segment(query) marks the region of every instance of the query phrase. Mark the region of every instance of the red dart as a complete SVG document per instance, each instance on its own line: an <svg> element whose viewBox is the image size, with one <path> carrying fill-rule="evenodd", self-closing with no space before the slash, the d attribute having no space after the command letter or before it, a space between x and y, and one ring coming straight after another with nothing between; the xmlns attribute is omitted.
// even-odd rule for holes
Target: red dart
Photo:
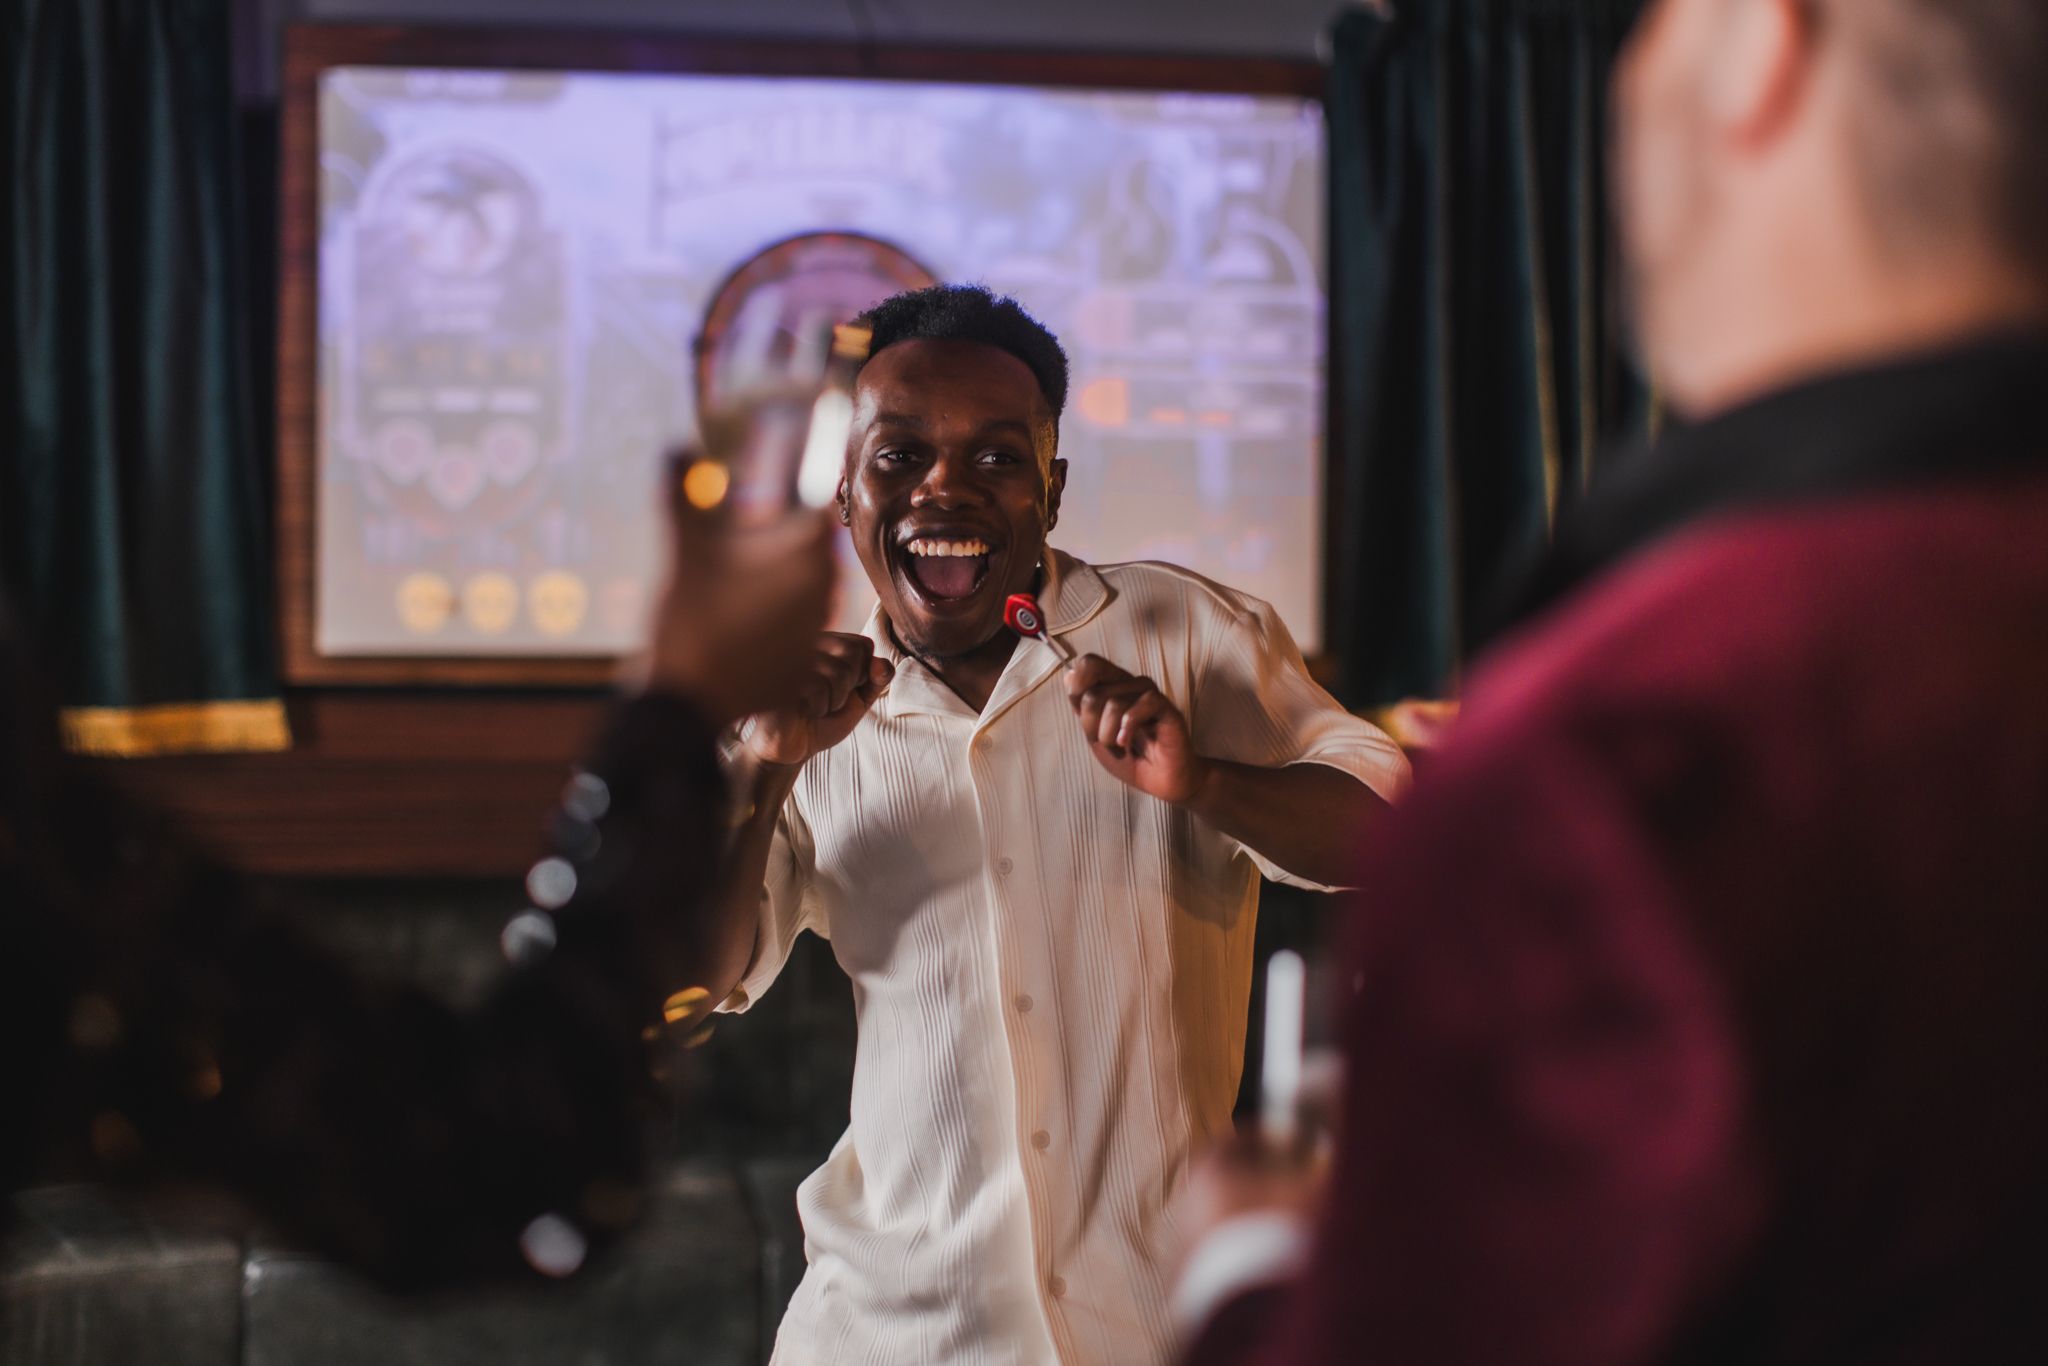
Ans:
<svg viewBox="0 0 2048 1366"><path fill-rule="evenodd" d="M1023 637L1042 640L1052 648L1064 664L1071 665L1076 659L1076 652L1062 640L1046 633L1043 613L1034 596L1028 592L1009 595L1005 605L1004 620L1008 627Z"/></svg>

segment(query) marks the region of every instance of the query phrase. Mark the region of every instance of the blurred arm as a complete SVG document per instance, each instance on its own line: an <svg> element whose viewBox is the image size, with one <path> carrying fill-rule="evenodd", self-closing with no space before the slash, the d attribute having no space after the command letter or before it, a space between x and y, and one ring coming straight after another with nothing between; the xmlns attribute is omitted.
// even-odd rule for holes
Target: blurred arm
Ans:
<svg viewBox="0 0 2048 1366"><path fill-rule="evenodd" d="M708 725L682 700L654 695L625 704L590 767L604 809L557 821L557 847L576 872L575 895L551 916L558 943L535 965L511 971L481 1009L461 1014L418 992L370 983L306 939L247 883L211 865L159 819L115 800L69 761L42 775L46 824L27 833L39 867L19 869L35 903L27 909L60 934L42 990L51 1014L72 1023L32 1108L60 1165L131 1185L202 1182L240 1197L293 1238L398 1288L423 1288L523 1271L518 1236L538 1214L556 1213L598 1244L631 1218L659 1100L642 1031L661 1019L661 1001L697 961L696 920L676 908L711 885L719 853L721 788Z"/></svg>

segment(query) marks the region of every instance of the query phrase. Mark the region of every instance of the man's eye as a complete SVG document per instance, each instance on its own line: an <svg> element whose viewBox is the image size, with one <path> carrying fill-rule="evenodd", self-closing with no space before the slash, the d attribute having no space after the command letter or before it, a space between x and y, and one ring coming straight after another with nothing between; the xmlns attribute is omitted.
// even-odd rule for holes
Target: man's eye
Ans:
<svg viewBox="0 0 2048 1366"><path fill-rule="evenodd" d="M875 458L879 463L890 464L898 464L907 463L915 459L914 452L898 449L884 449L876 454Z"/></svg>
<svg viewBox="0 0 2048 1366"><path fill-rule="evenodd" d="M992 449L983 453L981 458L984 463L1004 465L1018 463L1018 458L1014 453L999 449Z"/></svg>

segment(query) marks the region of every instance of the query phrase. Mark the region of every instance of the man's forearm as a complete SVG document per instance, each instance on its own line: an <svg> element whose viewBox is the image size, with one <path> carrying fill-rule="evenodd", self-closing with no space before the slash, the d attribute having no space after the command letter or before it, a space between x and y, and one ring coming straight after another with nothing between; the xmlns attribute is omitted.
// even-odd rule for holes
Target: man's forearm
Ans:
<svg viewBox="0 0 2048 1366"><path fill-rule="evenodd" d="M793 789L802 766L764 764L744 755L731 764L728 777L737 796L739 820L725 861L721 893L714 901L705 987L713 1004L725 1001L744 975L754 955L768 862L781 810Z"/></svg>
<svg viewBox="0 0 2048 1366"><path fill-rule="evenodd" d="M1279 768L1264 768L1223 760L1205 760L1206 771L1200 786L1185 808L1212 826L1293 874L1329 886L1345 886L1355 873L1356 848L1363 832L1385 807L1387 802L1358 779L1334 767L1310 762Z"/></svg>

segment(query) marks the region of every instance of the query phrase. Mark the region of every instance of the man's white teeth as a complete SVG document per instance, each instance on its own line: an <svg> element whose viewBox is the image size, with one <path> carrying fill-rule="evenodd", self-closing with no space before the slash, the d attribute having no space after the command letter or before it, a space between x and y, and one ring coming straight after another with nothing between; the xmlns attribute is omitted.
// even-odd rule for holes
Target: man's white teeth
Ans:
<svg viewBox="0 0 2048 1366"><path fill-rule="evenodd" d="M907 548L912 554L920 556L967 557L988 555L990 549L983 540L948 541L926 538L919 538L909 542Z"/></svg>

